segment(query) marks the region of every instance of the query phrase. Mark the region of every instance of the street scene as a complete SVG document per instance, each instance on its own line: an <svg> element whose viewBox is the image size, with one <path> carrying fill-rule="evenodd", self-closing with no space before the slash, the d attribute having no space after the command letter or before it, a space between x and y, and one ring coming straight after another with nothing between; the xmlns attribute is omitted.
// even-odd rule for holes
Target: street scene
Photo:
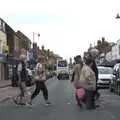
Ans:
<svg viewBox="0 0 120 120"><path fill-rule="evenodd" d="M42 0L44 1L36 0L18 0L17 2L14 0L1 0L0 15L0 120L120 120L120 43L120 1L116 0L112 1L108 0L59 0Z"/></svg>

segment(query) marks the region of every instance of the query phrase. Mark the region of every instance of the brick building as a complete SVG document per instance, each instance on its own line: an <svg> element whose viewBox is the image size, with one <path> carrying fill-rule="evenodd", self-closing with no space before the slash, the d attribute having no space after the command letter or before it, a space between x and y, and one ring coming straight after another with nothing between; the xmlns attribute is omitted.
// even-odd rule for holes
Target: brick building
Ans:
<svg viewBox="0 0 120 120"><path fill-rule="evenodd" d="M31 43L30 39L26 36L20 31L15 32L5 21L0 18L0 80L5 80L6 78L6 80L10 78L12 76L10 76L12 72L12 68L14 64L16 64L19 59L20 53L20 51L23 47L27 51L31 49Z"/></svg>

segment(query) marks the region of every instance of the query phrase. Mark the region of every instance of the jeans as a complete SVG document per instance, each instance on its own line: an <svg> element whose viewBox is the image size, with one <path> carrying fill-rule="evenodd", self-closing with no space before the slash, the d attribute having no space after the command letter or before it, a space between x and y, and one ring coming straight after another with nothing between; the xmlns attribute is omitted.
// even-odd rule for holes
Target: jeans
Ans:
<svg viewBox="0 0 120 120"><path fill-rule="evenodd" d="M37 81L35 82L36 84L36 88L31 97L31 100L33 100L39 93L41 90L43 92L43 96L45 100L48 100L48 91L46 86L44 82Z"/></svg>

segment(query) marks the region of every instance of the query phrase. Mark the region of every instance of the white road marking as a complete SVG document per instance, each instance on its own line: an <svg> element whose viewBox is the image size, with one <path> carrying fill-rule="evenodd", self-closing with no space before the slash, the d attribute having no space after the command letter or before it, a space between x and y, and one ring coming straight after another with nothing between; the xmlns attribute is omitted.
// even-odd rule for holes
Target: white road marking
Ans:
<svg viewBox="0 0 120 120"><path fill-rule="evenodd" d="M103 110L104 113L106 113L111 116L112 119L116 119L116 117L110 112L106 110Z"/></svg>

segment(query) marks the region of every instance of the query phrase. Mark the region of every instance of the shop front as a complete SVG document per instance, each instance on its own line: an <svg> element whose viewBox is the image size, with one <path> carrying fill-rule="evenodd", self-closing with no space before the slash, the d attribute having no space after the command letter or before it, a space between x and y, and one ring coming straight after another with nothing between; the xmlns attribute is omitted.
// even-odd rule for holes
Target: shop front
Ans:
<svg viewBox="0 0 120 120"><path fill-rule="evenodd" d="M19 63L19 59L14 57L10 55L7 56L7 60L8 74L8 79L11 79L13 71L13 67L14 67Z"/></svg>

